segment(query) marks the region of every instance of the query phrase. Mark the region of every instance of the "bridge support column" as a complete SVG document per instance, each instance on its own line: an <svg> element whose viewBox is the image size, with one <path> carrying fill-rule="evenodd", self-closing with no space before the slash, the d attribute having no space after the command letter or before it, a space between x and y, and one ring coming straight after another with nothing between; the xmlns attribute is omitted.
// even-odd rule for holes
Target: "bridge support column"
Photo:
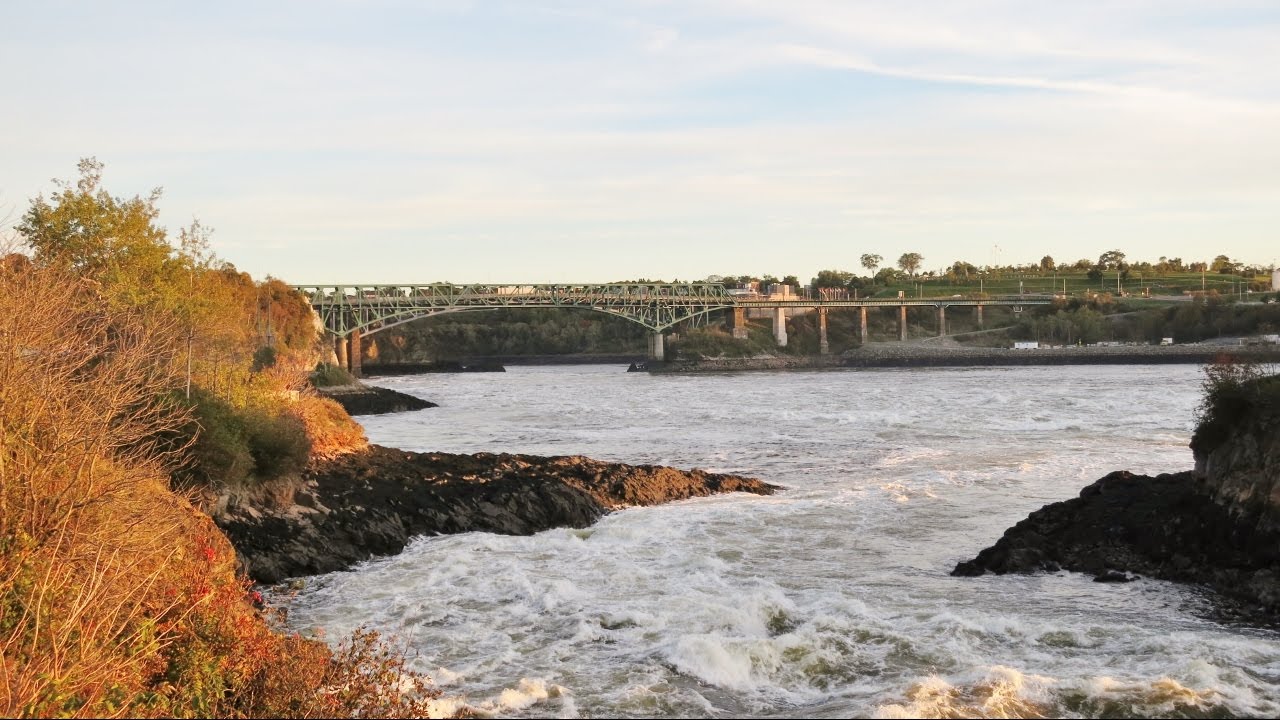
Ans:
<svg viewBox="0 0 1280 720"><path fill-rule="evenodd" d="M745 339L749 336L746 322L745 309L740 307L734 307L732 310L731 321L730 325L732 337L739 339Z"/></svg>
<svg viewBox="0 0 1280 720"><path fill-rule="evenodd" d="M865 345L868 341L868 308L865 306L860 306L860 333L861 343Z"/></svg>
<svg viewBox="0 0 1280 720"><path fill-rule="evenodd" d="M350 372L355 378L359 379L362 375L361 367L362 361L362 344L360 331L357 329L352 332L350 339L350 346L349 350L350 362Z"/></svg>
<svg viewBox="0 0 1280 720"><path fill-rule="evenodd" d="M664 336L662 331L655 331L650 334L648 360L658 362L663 362L665 358Z"/></svg>
<svg viewBox="0 0 1280 720"><path fill-rule="evenodd" d="M344 370L348 369L348 342L345 337L335 336L334 345L335 357L335 364Z"/></svg>
<svg viewBox="0 0 1280 720"><path fill-rule="evenodd" d="M984 305L976 305L976 313L977 325L978 329L983 329L984 325Z"/></svg>
<svg viewBox="0 0 1280 720"><path fill-rule="evenodd" d="M824 355L829 353L828 331L827 322L827 307L817 308L819 337L819 353Z"/></svg>
<svg viewBox="0 0 1280 720"><path fill-rule="evenodd" d="M774 316L773 329L776 342L779 347L786 347L788 340L786 328L786 319L785 308L776 308Z"/></svg>
<svg viewBox="0 0 1280 720"><path fill-rule="evenodd" d="M938 316L938 335L942 336L946 334L946 305L939 305L938 308L939 315Z"/></svg>
<svg viewBox="0 0 1280 720"><path fill-rule="evenodd" d="M899 319L900 341L906 341L908 333L907 328L907 306L901 304L899 312Z"/></svg>

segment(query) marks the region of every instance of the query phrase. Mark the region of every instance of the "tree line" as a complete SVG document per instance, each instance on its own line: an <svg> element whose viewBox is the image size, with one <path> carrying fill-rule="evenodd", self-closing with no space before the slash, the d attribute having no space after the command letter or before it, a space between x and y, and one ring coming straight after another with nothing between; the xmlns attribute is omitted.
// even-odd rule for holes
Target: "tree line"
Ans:
<svg viewBox="0 0 1280 720"><path fill-rule="evenodd" d="M918 252L903 252L893 265L886 265L883 255L865 252L859 258L864 274L845 269L820 270L806 285L814 289L864 290L914 281L971 284L979 278L996 279L1019 276L1045 278L1056 274L1081 276L1100 284L1117 276L1122 281L1171 275L1199 273L1234 277L1249 281L1258 276L1270 274L1275 266L1244 263L1221 253L1209 261L1185 261L1179 257L1160 257L1154 262L1143 260L1131 261L1122 250L1108 250L1095 259L1083 258L1070 262L1058 262L1050 255L1043 256L1038 262L1023 264L991 264L980 266L964 260L956 260L941 268L922 270L926 258ZM729 288L751 288L763 291L771 284L782 284L800 288L803 284L797 276L724 274L708 276L707 281L724 282ZM1257 283L1253 289L1262 290L1267 283Z"/></svg>

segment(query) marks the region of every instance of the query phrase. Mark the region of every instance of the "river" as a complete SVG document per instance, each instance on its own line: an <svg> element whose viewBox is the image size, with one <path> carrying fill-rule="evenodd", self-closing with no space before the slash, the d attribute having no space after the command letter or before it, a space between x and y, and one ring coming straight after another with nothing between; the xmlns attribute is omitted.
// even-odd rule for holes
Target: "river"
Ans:
<svg viewBox="0 0 1280 720"><path fill-rule="evenodd" d="M628 463L654 463L755 476L788 488L775 496L732 495L616 512L587 530L551 530L528 538L472 534L415 539L401 555L308 580L289 606L291 627L336 638L363 624L403 638L449 698L501 716L596 717L633 716L910 717L925 716L1275 716L1280 714L1280 635L1270 630L1223 625L1205 618L1210 599L1199 589L1146 579L1116 586L1071 573L952 579L952 566L993 543L1005 529L1046 503L1073 497L1085 485L1117 468L1152 474L1189 469L1193 460L1187 445L1200 395L1197 365L858 370L671 375L625 374L619 366L511 367L507 373L435 374L374 381L440 403L426 411L362 418L371 442L418 451L578 454Z"/></svg>

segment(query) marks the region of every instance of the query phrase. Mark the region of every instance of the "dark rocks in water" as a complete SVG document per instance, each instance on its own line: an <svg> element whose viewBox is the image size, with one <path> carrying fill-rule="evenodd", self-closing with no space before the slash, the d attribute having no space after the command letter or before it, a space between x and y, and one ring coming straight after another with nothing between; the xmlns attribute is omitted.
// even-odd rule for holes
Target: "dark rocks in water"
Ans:
<svg viewBox="0 0 1280 720"><path fill-rule="evenodd" d="M642 362L638 363L632 362L627 369L627 372L642 372L647 371L648 368L646 363Z"/></svg>
<svg viewBox="0 0 1280 720"><path fill-rule="evenodd" d="M231 506L214 517L240 553L250 577L259 582L276 583L287 577L340 570L373 556L398 553L412 536L477 531L525 535L556 527L586 527L611 510L629 506L649 505L724 492L772 493L776 487L751 478L656 466L607 463L579 456L546 457L522 455L415 453L371 445L367 450L315 463L305 472L294 502L283 507Z"/></svg>
<svg viewBox="0 0 1280 720"><path fill-rule="evenodd" d="M363 374L368 377L409 375L433 373L494 372L505 372L505 367L499 362L483 360L465 364L455 361L440 361L424 363L367 364L362 367Z"/></svg>
<svg viewBox="0 0 1280 720"><path fill-rule="evenodd" d="M1118 581L1129 572L1172 581L1200 583L1269 614L1280 613L1280 535L1214 501L1206 482L1191 471L1152 477L1117 471L1084 488L1078 497L1042 507L1010 529L993 546L981 551L974 559L958 563L951 575L960 576L1069 570L1094 574L1102 582Z"/></svg>
<svg viewBox="0 0 1280 720"><path fill-rule="evenodd" d="M437 404L411 395L386 388L361 384L324 387L315 389L318 393L339 403L348 414L354 416L409 411L437 407Z"/></svg>

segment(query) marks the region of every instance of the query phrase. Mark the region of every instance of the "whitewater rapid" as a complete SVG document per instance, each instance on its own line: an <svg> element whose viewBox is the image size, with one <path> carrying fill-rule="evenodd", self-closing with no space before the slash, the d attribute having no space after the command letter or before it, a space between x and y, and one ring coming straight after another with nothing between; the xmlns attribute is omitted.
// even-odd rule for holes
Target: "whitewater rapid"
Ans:
<svg viewBox="0 0 1280 720"><path fill-rule="evenodd" d="M288 606L291 627L336 638L363 624L403 638L449 698L442 712L464 705L501 716L1114 716L1274 716L1280 713L1280 639L1274 631L1222 625L1205 618L1209 599L1198 589L1150 580L1115 586L1070 573L952 579L947 573L1040 505L1074 496L1085 485L1117 468L1152 474L1190 468L1188 444L1202 376L1196 366L1066 367L862 370L666 376L624 372L617 366L510 367L507 373L413 376L375 382L440 403L437 409L362 419L372 442L418 451L586 454L599 459L691 467L756 476L789 489L772 497L732 495L616 512L585 530L553 530L526 538L473 534L415 539L402 554L308 581Z"/></svg>

